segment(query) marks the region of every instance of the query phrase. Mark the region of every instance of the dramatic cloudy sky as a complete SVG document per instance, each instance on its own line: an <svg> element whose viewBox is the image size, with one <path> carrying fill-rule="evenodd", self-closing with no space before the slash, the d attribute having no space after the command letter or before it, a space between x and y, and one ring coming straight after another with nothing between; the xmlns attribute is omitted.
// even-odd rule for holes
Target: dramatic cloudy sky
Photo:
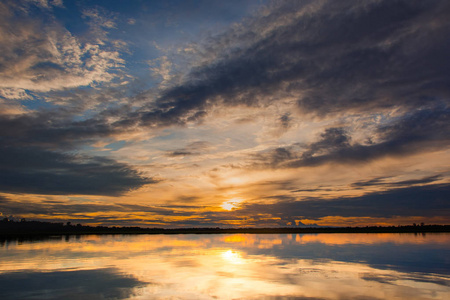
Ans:
<svg viewBox="0 0 450 300"><path fill-rule="evenodd" d="M134 1L2 0L0 4L0 214L28 219L66 221L93 225L188 226L279 226L308 224L331 225L375 225L425 223L442 224L450 222L450 2L445 0L289 1Z"/></svg>

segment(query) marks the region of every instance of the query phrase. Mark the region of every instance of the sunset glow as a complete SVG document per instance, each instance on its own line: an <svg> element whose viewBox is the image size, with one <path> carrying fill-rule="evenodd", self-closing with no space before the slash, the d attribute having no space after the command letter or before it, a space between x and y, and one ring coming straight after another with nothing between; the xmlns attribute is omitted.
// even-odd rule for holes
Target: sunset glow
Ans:
<svg viewBox="0 0 450 300"><path fill-rule="evenodd" d="M230 200L223 203L221 206L224 209L230 211L234 209L239 207L239 203L243 201L242 200L237 198L234 198Z"/></svg>
<svg viewBox="0 0 450 300"><path fill-rule="evenodd" d="M217 227L393 226L411 224L450 224L450 50L449 1L378 0L356 1L282 1L260 0L226 1L129 1L3 0L0 7L0 218L37 220L89 225L158 227L168 228Z"/></svg>

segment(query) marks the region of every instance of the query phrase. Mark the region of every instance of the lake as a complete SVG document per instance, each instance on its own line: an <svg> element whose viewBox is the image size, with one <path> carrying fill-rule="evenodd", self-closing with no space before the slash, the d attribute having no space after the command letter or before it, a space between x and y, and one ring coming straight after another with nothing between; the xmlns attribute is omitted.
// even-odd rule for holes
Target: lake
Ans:
<svg viewBox="0 0 450 300"><path fill-rule="evenodd" d="M57 236L37 241L0 241L0 299L222 299L429 299L450 299L450 233L430 234L221 234L199 235L116 235Z"/></svg>

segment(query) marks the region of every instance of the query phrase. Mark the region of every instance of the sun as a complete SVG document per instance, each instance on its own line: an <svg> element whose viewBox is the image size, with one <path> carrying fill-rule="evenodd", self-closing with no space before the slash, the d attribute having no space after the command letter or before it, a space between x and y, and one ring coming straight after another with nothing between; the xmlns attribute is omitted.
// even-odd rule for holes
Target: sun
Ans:
<svg viewBox="0 0 450 300"><path fill-rule="evenodd" d="M238 207L240 202L244 201L243 200L238 198L234 198L222 203L221 207L225 210L231 211L232 210Z"/></svg>
<svg viewBox="0 0 450 300"><path fill-rule="evenodd" d="M236 206L232 203L226 202L222 204L221 207L226 210L230 211Z"/></svg>

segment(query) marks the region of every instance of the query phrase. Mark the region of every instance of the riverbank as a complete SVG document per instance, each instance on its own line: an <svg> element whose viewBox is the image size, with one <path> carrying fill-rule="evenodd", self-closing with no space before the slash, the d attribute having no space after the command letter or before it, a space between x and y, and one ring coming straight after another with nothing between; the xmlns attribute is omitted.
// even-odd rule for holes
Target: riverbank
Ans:
<svg viewBox="0 0 450 300"><path fill-rule="evenodd" d="M345 227L296 227L262 228L247 227L239 228L156 228L124 227L84 226L79 224L75 225L59 223L42 222L34 221L23 221L19 222L11 221L0 221L0 238L7 238L33 236L70 235L105 234L290 234L299 234L338 233L421 233L444 232L450 232L450 225L427 225L387 226Z"/></svg>

